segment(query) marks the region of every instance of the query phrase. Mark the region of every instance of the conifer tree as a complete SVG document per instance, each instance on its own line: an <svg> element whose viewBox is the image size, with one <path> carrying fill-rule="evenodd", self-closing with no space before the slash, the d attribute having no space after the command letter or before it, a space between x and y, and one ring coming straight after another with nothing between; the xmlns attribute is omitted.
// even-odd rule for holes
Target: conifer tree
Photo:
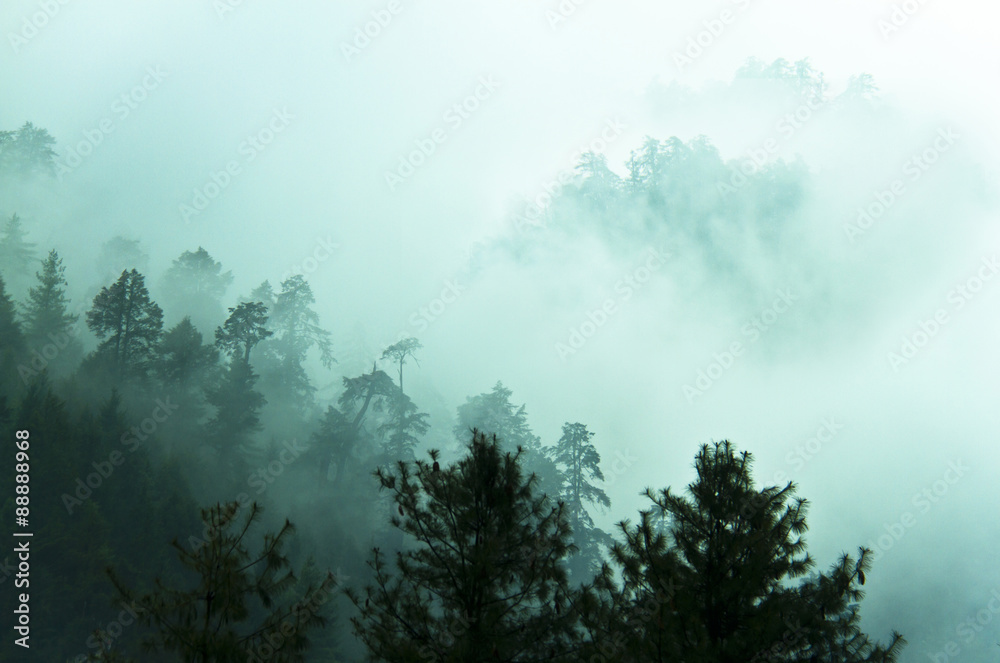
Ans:
<svg viewBox="0 0 1000 663"><path fill-rule="evenodd" d="M562 483L559 497L567 505L567 516L573 532L573 540L580 552L570 562L571 573L576 580L591 579L599 570L603 559L601 544L611 544L610 537L595 526L586 505L609 507L610 501L603 489L595 485L595 481L603 481L604 477L599 465L601 456L591 441L594 434L582 423L564 423L562 430L562 435L551 456L561 471Z"/></svg>
<svg viewBox="0 0 1000 663"><path fill-rule="evenodd" d="M356 635L364 642L372 660L395 663L429 660L451 663L499 661L575 661L578 644L577 593L569 587L563 562L571 550L564 507L538 493L536 477L524 477L521 452L504 452L496 440L474 430L467 456L447 468L440 468L437 451L430 452L429 461L399 462L395 471L377 471L381 487L390 491L396 505L392 523L414 542L397 554L394 570L377 547L370 562L375 581L362 592L347 591L360 614L352 620Z"/></svg>
<svg viewBox="0 0 1000 663"><path fill-rule="evenodd" d="M5 222L2 235L0 239L0 273L6 280L9 288L15 291L19 294L23 294L23 288L29 281L33 266L36 260L35 244L27 241L28 232L23 226L21 218L15 213Z"/></svg>
<svg viewBox="0 0 1000 663"><path fill-rule="evenodd" d="M196 327L205 330L212 330L222 322L225 316L221 301L233 279L232 271L223 272L221 263L214 260L204 248L199 247L196 251L185 251L174 261L164 276L167 309L180 312L191 318Z"/></svg>
<svg viewBox="0 0 1000 663"><path fill-rule="evenodd" d="M603 598L587 619L594 647L622 661L687 661L693 663L757 663L771 660L832 663L895 662L904 640L894 632L887 647L874 642L859 630L857 606L871 561L870 551L861 548L856 559L845 554L828 572L808 581L802 577L815 566L804 545L806 501L794 497L794 486L754 488L750 453L737 453L728 441L703 446L695 461L697 478L688 488L688 498L665 489L659 493L646 491L653 507L641 513L639 524L620 523L624 541L613 548L613 560L622 578L621 588L616 587L607 568L597 580ZM657 527L661 518L666 520L667 530Z"/></svg>
<svg viewBox="0 0 1000 663"><path fill-rule="evenodd" d="M134 269L130 271L123 271L117 281L109 287L104 287L94 299L92 308L87 314L87 324L101 342L95 353L96 357L104 361L118 377L145 376L153 364L156 348L162 334L163 314L159 306L151 300L142 275Z"/></svg>
<svg viewBox="0 0 1000 663"><path fill-rule="evenodd" d="M78 319L77 315L68 312L69 299L65 294L66 278L62 261L55 250L51 250L46 258L42 262L42 272L35 272L38 284L29 289L26 303L24 307L24 326L28 346L36 350L41 350L50 345L58 350L58 356L46 359L48 365L63 369L72 366L78 360L81 353L80 343L75 337L74 325Z"/></svg>
<svg viewBox="0 0 1000 663"><path fill-rule="evenodd" d="M4 279L0 275L0 396L12 395L17 385L19 379L18 366L24 355L25 345L21 328L15 316L15 306L13 301L7 293Z"/></svg>
<svg viewBox="0 0 1000 663"><path fill-rule="evenodd" d="M291 601L286 594L297 582L282 548L295 529L287 520L277 533L266 533L259 553L250 552L248 537L251 526L260 519L261 509L256 503L250 505L244 517L239 518L239 503L233 502L202 510L203 540L195 537L189 549L174 539L173 545L181 562L193 577L187 588L170 587L157 578L153 592L141 595L134 593L109 567L108 572L115 587L125 601L136 606L140 622L152 630L145 644L150 650L174 653L183 661L230 663L252 661L285 662L304 661L311 631L327 624L322 610L337 582L330 573L320 587L308 588L300 598Z"/></svg>
<svg viewBox="0 0 1000 663"><path fill-rule="evenodd" d="M527 419L526 406L522 404L518 406L511 402L512 391L498 381L492 391L468 398L466 403L458 407L458 422L453 430L457 439L464 440L471 429L483 430L496 435L504 449L510 450L521 448L526 452L525 467L539 476L539 490L550 495L558 495L561 482L557 468L550 455L551 450L543 446L539 437L533 433Z"/></svg>

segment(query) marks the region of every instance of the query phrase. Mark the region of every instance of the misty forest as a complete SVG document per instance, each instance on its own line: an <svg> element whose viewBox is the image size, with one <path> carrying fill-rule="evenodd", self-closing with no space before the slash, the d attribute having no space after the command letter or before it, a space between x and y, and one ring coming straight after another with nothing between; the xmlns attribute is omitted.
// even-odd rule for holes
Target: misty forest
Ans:
<svg viewBox="0 0 1000 663"><path fill-rule="evenodd" d="M717 21L697 19L638 73L593 72L608 88L572 99L579 118L527 98L545 88L526 67L502 74L422 53L458 84L423 89L385 61L422 47L409 3L390 1L333 28L323 56L352 74L283 74L309 51L301 43L238 74L173 58L169 39L115 46L113 59L142 51L142 66L69 53L51 40L82 10L60 1L45 23L9 10L14 65L34 75L68 66L31 57L94 58L91 92L32 91L28 74L9 77L0 123L0 436L5 440L2 521L14 535L0 557L4 634L0 661L676 662L681 663L1000 661L1000 596L992 441L996 428L995 199L982 115L954 119L937 106L918 107L888 67L884 81L857 63L829 74L808 58L750 57L728 20L751 20L750 2L731 2ZM226 1L202 17L232 46L275 20L266 51L301 39L278 12ZM558 40L595 28L586 3L568 1L537 12L537 34ZM545 76L573 78L578 67L562 55L547 62Z"/></svg>

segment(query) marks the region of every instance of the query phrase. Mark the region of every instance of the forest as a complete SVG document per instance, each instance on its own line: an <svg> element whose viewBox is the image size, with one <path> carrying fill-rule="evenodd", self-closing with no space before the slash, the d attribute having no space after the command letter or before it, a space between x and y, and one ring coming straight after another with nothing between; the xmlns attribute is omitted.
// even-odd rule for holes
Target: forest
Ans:
<svg viewBox="0 0 1000 663"><path fill-rule="evenodd" d="M352 325L320 305L305 272L234 293L235 274L204 246L193 245L156 273L139 235L107 237L92 257L101 280L71 283L62 246L42 244L46 218L0 207L0 437L31 442L19 462L31 471L23 493L5 480L4 523L26 514L31 524L30 647L36 661L305 661L472 662L597 661L710 663L898 661L906 641L897 631L869 634L862 626L862 602L875 555L858 532L839 543L844 552L830 564L819 563L806 549L808 502L792 479L775 485L754 476L754 455L739 442L679 439L664 425L661 443L689 449L695 478L687 486L630 486L646 503L636 514L615 507L605 489L609 458L587 421L566 420L558 437L544 439L533 431L528 408L498 376L473 376L493 386L458 403L421 405L410 385L415 372L433 372L417 335L404 333L382 347L338 347L336 331ZM706 283L735 283L733 297L755 297L765 279L739 259L733 237L753 229L756 248L777 262L785 255L814 176L799 162L740 169L707 139L645 138L622 168L595 152L583 153L544 211L530 203L510 217L512 232L478 246L470 255L469 278L493 259L540 263L568 237L588 233L609 246L641 247L665 240L665 253L707 263ZM46 129L27 123L0 133L0 176L8 186L41 195L57 186L57 142ZM860 76L837 100L826 98L822 77L806 65L748 63L739 76L777 81L801 99L852 108L872 104L874 84ZM4 632L18 625L14 594L5 591ZM16 558L3 560L5 590L15 581ZM623 306L649 276L619 287ZM666 257L646 269L683 270ZM15 455L7 453L4 476L14 476ZM5 646L2 660L21 660Z"/></svg>

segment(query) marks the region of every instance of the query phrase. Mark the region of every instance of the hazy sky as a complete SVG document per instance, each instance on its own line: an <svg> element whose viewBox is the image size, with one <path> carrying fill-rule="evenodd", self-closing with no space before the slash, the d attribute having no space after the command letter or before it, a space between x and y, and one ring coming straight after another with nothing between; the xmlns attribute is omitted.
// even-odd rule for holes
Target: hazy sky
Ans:
<svg viewBox="0 0 1000 663"><path fill-rule="evenodd" d="M356 3L230 1L6 0L0 10L0 127L11 129L29 120L49 130L64 150L101 139L61 181L57 198L27 210L35 242L63 251L71 274L91 279L97 248L116 233L142 240L158 274L181 252L201 245L237 275L231 298L283 276L332 241L340 247L308 274L325 325L343 340L361 323L378 350L403 332L421 337L425 348L411 385L450 408L502 380L527 407L537 434L554 443L563 421L588 422L604 455L614 507L602 523L634 516L640 487L686 484L698 444L725 437L756 454L761 482L784 471L812 501L810 548L825 567L839 551L870 542L911 511L916 521L877 565L870 586L877 628L900 627L894 602L923 600L926 617L945 575L961 589L938 619L956 624L988 603L990 587L998 586L996 504L998 275L959 310L949 296L1000 249L995 205L967 203L972 171L993 197L998 164L996 28L1000 6L969 0L931 2L744 0L710 3L590 0L532 3L400 0ZM690 139L705 133L726 158L738 158L769 136L784 110L736 103L720 88L751 55L764 61L808 59L837 95L854 75L871 73L889 111L878 126L820 119L780 149L786 160L801 154L823 188L807 205L808 242L828 249L838 271L800 284L777 263L756 265L773 283L748 310L718 292L684 292L675 276L685 257L670 258L578 353L564 361L553 348L610 295L619 279L647 264L646 247L626 259L581 241L566 258L528 267L501 259L472 281L466 268L469 245L501 233L514 200L535 197L604 131L609 161L617 172L645 135ZM907 158L950 129L959 139L899 210L923 222L899 221L855 247L843 239L844 215L897 176ZM691 403L682 390L735 341L748 341L741 327L782 287L799 298L703 397ZM886 357L942 308L949 320L915 359L895 372ZM971 466L924 514L912 497L942 479L956 460ZM435 152L402 183L386 184L401 158L431 140ZM672 82L692 88L691 105L663 113L651 99ZM425 327L411 320L450 288L462 293ZM183 216L213 179L227 182L199 215ZM826 427L835 432L799 462L788 455ZM689 64L677 61L700 32L707 46ZM356 33L381 17L382 21L367 44ZM452 108L478 93L475 110L464 114ZM924 649L912 644L903 658L923 661Z"/></svg>

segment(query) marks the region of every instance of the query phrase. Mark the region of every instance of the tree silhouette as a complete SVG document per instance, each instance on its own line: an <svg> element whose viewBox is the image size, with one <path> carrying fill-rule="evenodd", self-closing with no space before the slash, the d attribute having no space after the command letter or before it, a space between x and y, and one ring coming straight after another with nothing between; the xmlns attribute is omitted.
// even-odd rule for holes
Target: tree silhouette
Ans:
<svg viewBox="0 0 1000 663"><path fill-rule="evenodd" d="M294 529L287 519L277 534L265 533L260 553L250 553L248 539L249 528L260 518L261 508L254 502L242 521L238 521L239 503L233 502L201 510L205 539L192 540L193 549L189 550L174 540L172 544L182 564L194 578L187 589L173 588L156 579L154 592L140 595L129 589L110 567L108 572L122 599L136 606L140 622L153 630L145 643L150 650L176 653L183 661L232 663L256 660L278 662L304 661L311 631L327 624L321 609L336 581L331 573L320 587L307 589L300 598L287 596L297 580L282 549Z"/></svg>
<svg viewBox="0 0 1000 663"><path fill-rule="evenodd" d="M698 478L688 487L689 498L664 490L657 494L647 490L652 507L640 514L639 524L620 523L625 542L615 545L612 558L622 577L622 587L615 586L607 569L598 580L604 599L588 619L593 641L623 661L689 661L693 663L745 663L750 661L895 662L904 640L894 632L888 647L874 643L859 630L856 604L864 596L860 588L871 563L869 551L862 548L856 561L845 554L829 571L811 580L799 581L814 565L804 544L806 501L793 498L794 486L754 488L751 471L752 456L745 452L737 454L728 441L703 446L694 463Z"/></svg>
<svg viewBox="0 0 1000 663"><path fill-rule="evenodd" d="M361 614L352 620L356 635L365 643L372 660L395 662L433 660L445 662L500 661L572 661L578 641L576 605L578 595L569 587L563 561L571 550L564 508L538 493L535 478L523 476L520 452L503 452L496 440L474 431L466 458L442 469L433 450L428 461L400 462L394 472L380 470L376 473L382 487L391 491L397 510L390 521L415 543L397 554L393 571L377 547L369 564L374 573L374 583L361 592L347 591Z"/></svg>
<svg viewBox="0 0 1000 663"><path fill-rule="evenodd" d="M558 466L563 477L560 498L567 505L567 516L573 532L573 540L580 552L571 560L570 567L574 579L590 579L599 571L603 558L601 544L611 545L610 537L596 527L586 508L586 504L610 507L610 500L602 489L595 485L595 481L603 481L604 477L599 465L601 456L591 441L594 434L582 423L565 423L562 428L562 435L551 456Z"/></svg>
<svg viewBox="0 0 1000 663"><path fill-rule="evenodd" d="M211 330L221 322L224 314L221 300L233 280L232 271L222 272L222 264L214 260L204 248L198 247L196 251L186 251L178 257L164 275L164 283L168 308L180 311L191 317L200 329Z"/></svg>
<svg viewBox="0 0 1000 663"><path fill-rule="evenodd" d="M151 300L142 275L134 269L124 272L111 287L104 287L94 299L92 308L87 314L87 324L101 342L95 353L96 357L104 361L120 377L145 376L152 365L155 357L155 350L162 333L162 309Z"/></svg>

